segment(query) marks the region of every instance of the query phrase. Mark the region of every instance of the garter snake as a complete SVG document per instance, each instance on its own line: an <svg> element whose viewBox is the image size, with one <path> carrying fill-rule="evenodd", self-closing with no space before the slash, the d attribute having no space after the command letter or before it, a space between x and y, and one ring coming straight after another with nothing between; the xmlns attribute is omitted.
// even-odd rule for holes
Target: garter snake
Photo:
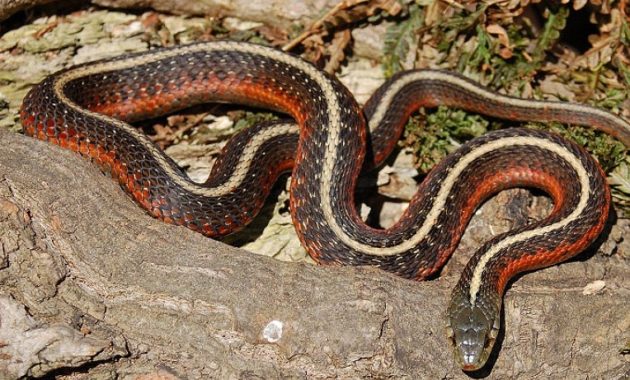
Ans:
<svg viewBox="0 0 630 380"><path fill-rule="evenodd" d="M548 217L496 237L484 244L468 263L454 292L447 313L447 330L458 363L467 371L484 366L499 329L499 315L506 283L517 273L558 263L572 257L593 242L605 226L610 205L610 193L600 166L581 148L550 133L516 128L492 132L466 143L430 172L398 222L386 231L366 226L355 209L354 189L360 170L379 165L393 149L408 116L419 107L451 106L503 119L529 121L554 121L591 126L617 137L630 147L630 126L624 120L598 108L570 103L526 100L500 95L458 75L438 70L417 70L398 73L378 89L362 110L347 89L338 81L303 60L271 48L245 43L221 41L154 50L81 65L58 72L33 88L24 100L21 117L25 133L86 155L112 174L133 198L152 215L167 222L182 225L211 237L220 237L240 229L256 216L277 176L292 168L290 212L299 238L311 256L322 264L373 265L407 278L423 280L437 273L456 247L473 212L488 197L503 189L519 186L539 188L552 197L555 206ZM238 134L226 147L206 184L196 184L144 135L127 123L207 102L233 102L269 108L289 114L297 122L266 123Z"/></svg>

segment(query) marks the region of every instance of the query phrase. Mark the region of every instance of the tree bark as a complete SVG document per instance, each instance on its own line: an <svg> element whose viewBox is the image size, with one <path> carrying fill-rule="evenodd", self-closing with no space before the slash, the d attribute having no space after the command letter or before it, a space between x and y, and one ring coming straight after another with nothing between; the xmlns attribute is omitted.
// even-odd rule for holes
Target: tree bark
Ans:
<svg viewBox="0 0 630 380"><path fill-rule="evenodd" d="M125 9L144 9L149 8L162 12L186 15L203 15L219 17L231 16L245 20L262 22L288 29L294 23L308 24L313 22L319 17L339 3L339 0L306 0L296 1L278 0L258 1L254 2L246 0L207 0L203 1L177 0L92 0L92 3L105 7Z"/></svg>
<svg viewBox="0 0 630 380"><path fill-rule="evenodd" d="M0 22L6 19L12 15L22 10L49 3L56 0L0 0Z"/></svg>
<svg viewBox="0 0 630 380"><path fill-rule="evenodd" d="M152 9L163 12L182 15L203 15L221 17L227 16L238 17L247 20L263 22L287 28L294 23L309 23L315 21L314 17L321 16L321 10L329 9L335 6L338 2L337 0L305 0L298 2L282 0L263 1L255 2L239 0L234 1L218 0L193 1L187 0L92 0L93 4L110 8L129 9ZM0 21L1 21L22 10L53 2L62 3L62 0L0 0Z"/></svg>
<svg viewBox="0 0 630 380"><path fill-rule="evenodd" d="M446 273L437 280L421 283L404 280L373 268L327 267L284 263L236 249L183 228L164 224L146 215L109 177L102 175L95 166L72 153L23 136L0 130L0 373L0 378L31 376L83 374L89 378L104 378L159 375L165 378L428 378L467 378L453 363L444 331L444 312L458 273ZM630 326L630 272L623 258L594 255L522 277L510 288L505 300L505 331L496 359L486 371L494 378L577 378L582 377L621 378L629 370L628 359L621 351L627 343Z"/></svg>

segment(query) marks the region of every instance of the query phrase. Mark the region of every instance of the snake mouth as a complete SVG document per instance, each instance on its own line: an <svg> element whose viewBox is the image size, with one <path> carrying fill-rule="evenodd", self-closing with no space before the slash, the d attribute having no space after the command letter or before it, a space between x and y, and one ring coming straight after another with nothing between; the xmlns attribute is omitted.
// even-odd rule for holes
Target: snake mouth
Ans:
<svg viewBox="0 0 630 380"><path fill-rule="evenodd" d="M468 372L478 370L485 366L496 341L496 337L498 334L498 330L492 329L486 334L482 330L472 329L461 330L456 332L449 328L447 330L448 337L453 349L454 356L457 363L464 371Z"/></svg>
<svg viewBox="0 0 630 380"><path fill-rule="evenodd" d="M477 306L468 304L453 311L448 319L447 333L447 337L452 347L455 360L460 367L465 371L469 372L478 370L484 367L492 351L498 335L500 319L491 317L487 315L487 311Z"/></svg>

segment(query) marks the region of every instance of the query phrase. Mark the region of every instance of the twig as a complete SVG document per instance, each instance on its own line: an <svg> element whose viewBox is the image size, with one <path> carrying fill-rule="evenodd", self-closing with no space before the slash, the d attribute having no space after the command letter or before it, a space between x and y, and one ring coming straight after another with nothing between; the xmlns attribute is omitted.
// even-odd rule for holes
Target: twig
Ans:
<svg viewBox="0 0 630 380"><path fill-rule="evenodd" d="M361 3L367 2L369 0L348 0L340 2L323 16L314 23L306 30L298 36L282 47L282 51L289 51L291 50L305 39L319 31L323 26L325 21L341 10L346 9Z"/></svg>

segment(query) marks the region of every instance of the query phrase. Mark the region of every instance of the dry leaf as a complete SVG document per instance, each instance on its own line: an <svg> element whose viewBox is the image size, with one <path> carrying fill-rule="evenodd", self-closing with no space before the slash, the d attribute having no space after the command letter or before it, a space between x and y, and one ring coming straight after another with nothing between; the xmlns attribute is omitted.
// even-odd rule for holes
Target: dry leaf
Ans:
<svg viewBox="0 0 630 380"><path fill-rule="evenodd" d="M282 46L288 42L288 32L280 28L275 27L267 25L263 25L257 29L260 34L274 46Z"/></svg>
<svg viewBox="0 0 630 380"><path fill-rule="evenodd" d="M499 56L500 56L504 59L509 59L513 57L513 53L512 49L506 48L504 47L499 50Z"/></svg>
<svg viewBox="0 0 630 380"><path fill-rule="evenodd" d="M573 101L575 97L574 93L568 89L568 87L562 83L556 81L554 80L558 78L554 75L550 75L546 77L540 83L540 88L544 93L549 95L553 95L561 99Z"/></svg>
<svg viewBox="0 0 630 380"><path fill-rule="evenodd" d="M425 16L425 25L430 26L438 24L442 17L442 13L444 7L440 1L436 1L427 6Z"/></svg>
<svg viewBox="0 0 630 380"><path fill-rule="evenodd" d="M491 24L486 27L486 30L489 34L497 36L497 38L502 46L510 48L510 44L509 37L506 30L501 26L497 24Z"/></svg>
<svg viewBox="0 0 630 380"><path fill-rule="evenodd" d="M301 34L283 47L284 52L290 50L310 36L320 33L326 33L326 29L330 29L344 25L360 21L372 16L379 10L385 11L390 15L396 15L402 10L402 6L395 0L346 0L340 2Z"/></svg>
<svg viewBox="0 0 630 380"><path fill-rule="evenodd" d="M332 41L327 48L327 52L330 57L327 62L325 66L324 71L332 74L339 68L342 62L345 58L344 50L348 45L351 40L351 34L350 30L346 29L342 31L337 33L336 33Z"/></svg>

